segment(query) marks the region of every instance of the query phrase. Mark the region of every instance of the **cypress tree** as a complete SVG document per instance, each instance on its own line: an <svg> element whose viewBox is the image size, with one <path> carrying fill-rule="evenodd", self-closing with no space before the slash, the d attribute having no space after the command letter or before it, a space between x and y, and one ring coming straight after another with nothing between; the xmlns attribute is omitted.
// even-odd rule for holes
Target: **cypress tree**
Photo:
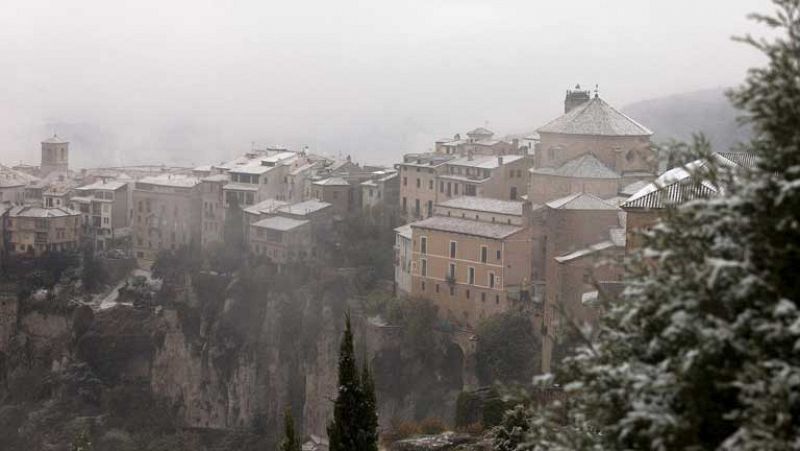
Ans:
<svg viewBox="0 0 800 451"><path fill-rule="evenodd" d="M280 443L279 451L301 451L301 443L296 433L293 418L290 409L287 408L284 414L284 437Z"/></svg>
<svg viewBox="0 0 800 451"><path fill-rule="evenodd" d="M347 312L345 328L341 342L338 363L338 392L334 407L334 418L327 428L330 451L360 451L361 419L364 401L363 393L354 355L354 348L350 317Z"/></svg>
<svg viewBox="0 0 800 451"><path fill-rule="evenodd" d="M366 356L363 363L361 380L363 396L363 407L360 420L362 424L360 428L361 434L360 439L362 446L360 449L367 451L377 451L378 433L377 402L375 392L374 381L368 365Z"/></svg>

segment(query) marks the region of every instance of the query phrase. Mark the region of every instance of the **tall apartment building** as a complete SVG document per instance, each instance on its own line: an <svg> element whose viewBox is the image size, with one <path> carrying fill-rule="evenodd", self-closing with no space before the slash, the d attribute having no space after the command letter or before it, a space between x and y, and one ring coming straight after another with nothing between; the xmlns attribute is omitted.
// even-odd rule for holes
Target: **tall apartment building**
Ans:
<svg viewBox="0 0 800 451"><path fill-rule="evenodd" d="M476 198L451 200L437 207L435 216L410 224L412 232L411 296L430 299L437 307L440 318L469 329L475 327L481 319L507 310L515 303L528 298L531 267L531 241L523 202Z"/></svg>
<svg viewBox="0 0 800 451"><path fill-rule="evenodd" d="M230 182L224 186L226 208L234 202L241 207L249 206L270 198L282 200L286 196L289 173L293 162L297 159L298 154L294 152L278 152L270 155L256 154L249 154L227 165L227 171Z"/></svg>
<svg viewBox="0 0 800 451"><path fill-rule="evenodd" d="M129 183L122 181L101 181L75 188L70 200L71 208L81 213L81 228L84 239L93 244L96 249L106 249L111 248L130 237L131 197Z"/></svg>
<svg viewBox="0 0 800 451"><path fill-rule="evenodd" d="M137 259L145 263L154 261L160 250L175 250L183 246L200 245L202 200L200 186L202 182L198 178L182 175L163 175L161 176L145 177L136 181L133 191L133 220L132 225L134 238L133 247Z"/></svg>
<svg viewBox="0 0 800 451"><path fill-rule="evenodd" d="M38 256L48 252L54 252L73 251L78 249L80 244L80 213L65 207L47 208L35 206L13 206L3 215L5 249L11 254L25 254L33 256Z"/></svg>
<svg viewBox="0 0 800 451"><path fill-rule="evenodd" d="M410 218L419 218L432 216L434 206L437 201L437 176L445 171L445 163L455 158L451 155L443 155L432 153L425 154L405 154L403 162L396 165L400 183L400 200L401 210Z"/></svg>
<svg viewBox="0 0 800 451"><path fill-rule="evenodd" d="M201 178L200 189L202 214L201 215L201 222L200 242L201 246L205 247L213 243L219 243L223 241L224 235L225 216L224 199L224 187L228 182L228 176L225 174L212 174L209 170L209 173Z"/></svg>

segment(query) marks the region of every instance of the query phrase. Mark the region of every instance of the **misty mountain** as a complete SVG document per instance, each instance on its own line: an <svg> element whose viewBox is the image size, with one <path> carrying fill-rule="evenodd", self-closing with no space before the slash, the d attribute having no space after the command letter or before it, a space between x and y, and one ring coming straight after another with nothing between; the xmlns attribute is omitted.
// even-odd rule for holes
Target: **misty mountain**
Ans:
<svg viewBox="0 0 800 451"><path fill-rule="evenodd" d="M691 140L692 133L703 132L710 141L715 151L726 151L738 143L747 141L751 135L748 127L739 125L736 120L739 113L726 97L723 88L712 89L678 94L636 102L622 108L623 112L654 131L653 142L662 143L671 139L686 141Z"/></svg>

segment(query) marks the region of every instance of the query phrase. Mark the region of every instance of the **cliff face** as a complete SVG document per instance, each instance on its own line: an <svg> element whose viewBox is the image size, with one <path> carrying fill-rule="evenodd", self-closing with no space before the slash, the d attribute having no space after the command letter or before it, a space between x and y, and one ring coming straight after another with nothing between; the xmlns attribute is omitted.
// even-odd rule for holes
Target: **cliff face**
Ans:
<svg viewBox="0 0 800 451"><path fill-rule="evenodd" d="M238 280L216 275L198 274L173 283L164 295L168 301L151 310L120 306L95 312L87 307L67 307L48 313L6 305L0 326L0 449L67 449L77 431L89 429L95 438L96 449L265 449L275 443L285 407L291 407L304 434L325 435L336 387L338 349L344 313L350 307L357 313L356 290L348 277L335 276L317 280L298 289L267 289L258 282ZM402 330L372 324L356 313L353 317L359 347L375 367L381 423L386 428L392 418L417 419L432 415L450 418L454 399L461 388L461 363L458 350L441 341L422 361L408 346Z"/></svg>

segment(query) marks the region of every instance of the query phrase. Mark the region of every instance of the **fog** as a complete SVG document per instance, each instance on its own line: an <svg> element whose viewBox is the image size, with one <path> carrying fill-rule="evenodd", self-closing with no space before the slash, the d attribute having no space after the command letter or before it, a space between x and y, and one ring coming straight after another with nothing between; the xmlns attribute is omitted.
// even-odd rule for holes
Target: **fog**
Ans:
<svg viewBox="0 0 800 451"><path fill-rule="evenodd" d="M386 163L397 160L400 153L430 149L433 139L485 125L501 134L529 132L561 112L564 90L577 82L593 87L598 83L601 95L615 105L692 90L734 85L741 81L747 68L763 62L758 52L730 40L730 36L754 27L745 17L748 12L772 10L767 1L617 1L613 2L463 1L266 2L262 1L24 1L3 1L0 26L0 162L38 161L39 141L54 132L71 140L73 166L166 163L187 165L221 160L257 144L308 146L316 152Z"/></svg>

